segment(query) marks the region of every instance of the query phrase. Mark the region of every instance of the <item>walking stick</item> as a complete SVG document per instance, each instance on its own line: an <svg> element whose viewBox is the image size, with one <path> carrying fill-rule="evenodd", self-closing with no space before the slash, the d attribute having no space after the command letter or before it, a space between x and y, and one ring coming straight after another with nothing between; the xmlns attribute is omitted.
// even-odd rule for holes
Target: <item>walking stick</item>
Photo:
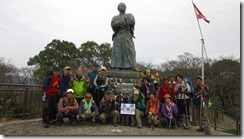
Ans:
<svg viewBox="0 0 244 139"><path fill-rule="evenodd" d="M171 109L172 107L170 105L170 116L172 116L172 110ZM171 121L172 119L170 117L169 128L171 128Z"/></svg>
<svg viewBox="0 0 244 139"><path fill-rule="evenodd" d="M200 117L199 121L200 119L199 124L199 128L203 127L202 126L202 107L203 99L202 94L201 92L200 103Z"/></svg>

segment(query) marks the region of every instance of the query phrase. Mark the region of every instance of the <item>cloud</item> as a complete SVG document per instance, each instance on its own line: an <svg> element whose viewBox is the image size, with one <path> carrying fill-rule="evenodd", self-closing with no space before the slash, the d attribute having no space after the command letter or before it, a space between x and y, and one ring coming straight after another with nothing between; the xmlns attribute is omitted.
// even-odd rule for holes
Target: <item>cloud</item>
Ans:
<svg viewBox="0 0 244 139"><path fill-rule="evenodd" d="M1 56L12 59L13 63L19 67L25 66L29 58L37 54L53 39L59 39L74 42L78 48L81 43L92 40L98 43L108 42L112 44L111 37L113 33L110 24L112 17L118 14L117 6L122 0L109 0L105 1L95 0L73 0L69 1L65 0L37 0L33 1L29 0L10 0L6 1L2 1L0 7L0 45L2 49L0 53ZM126 0L122 1L127 5L127 12L132 14L136 17L135 43L137 55L137 59L157 59L159 62L162 57L173 59L184 52L190 52L197 56L201 54L201 49L200 35L194 11L190 0L186 1L179 0L173 1L167 1L157 0L151 1L143 0L137 1ZM196 0L194 2L207 18L211 20L210 25L202 20L199 20L203 32L209 58L216 58L222 55L232 55L230 54L240 55L240 4L238 1L224 0L226 1L216 0L212 1L208 0L204 1Z"/></svg>

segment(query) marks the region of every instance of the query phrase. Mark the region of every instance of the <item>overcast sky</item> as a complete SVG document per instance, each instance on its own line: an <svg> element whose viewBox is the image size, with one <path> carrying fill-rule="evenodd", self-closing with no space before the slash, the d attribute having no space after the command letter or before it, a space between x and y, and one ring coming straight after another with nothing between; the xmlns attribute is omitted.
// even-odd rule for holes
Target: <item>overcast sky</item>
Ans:
<svg viewBox="0 0 244 139"><path fill-rule="evenodd" d="M66 40L75 43L77 48L83 43L89 40L99 43L107 42L112 44L112 36L113 32L110 25L112 17L119 14L117 6L120 2L124 2L127 7L126 13L132 13L136 18L135 33L136 38L134 41L136 49L137 61L152 61L155 63L160 63L166 61L163 59L176 59L176 57L184 52L189 52L197 56L201 56L201 38L191 0L113 0L0 0L0 56L6 59L11 59L11 62L18 67L22 67L27 66L27 60L40 52L50 42L54 39ZM226 56L235 55L235 58L240 58L240 1L236 0L194 0L195 4L210 21L210 25L203 20L199 20L202 29L208 56L210 58L217 58L220 56Z"/></svg>

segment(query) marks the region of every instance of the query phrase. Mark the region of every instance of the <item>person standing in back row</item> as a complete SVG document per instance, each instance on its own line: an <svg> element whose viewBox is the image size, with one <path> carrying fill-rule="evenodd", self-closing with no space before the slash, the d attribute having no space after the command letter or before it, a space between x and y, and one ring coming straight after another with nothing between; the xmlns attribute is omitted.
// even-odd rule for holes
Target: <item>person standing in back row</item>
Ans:
<svg viewBox="0 0 244 139"><path fill-rule="evenodd" d="M90 85L88 89L87 88L87 92L93 93L92 94L93 100L95 98L94 93L96 85L95 87L94 82L94 81L96 77L99 73L99 65L98 64L94 64L93 67L92 71L88 73L88 78L90 78Z"/></svg>
<svg viewBox="0 0 244 139"><path fill-rule="evenodd" d="M84 99L85 93L88 87L89 87L90 79L91 78L85 79L84 75L83 77L83 72L81 68L78 68L76 75L73 75L70 80L69 86L74 90L74 96L80 106L80 102Z"/></svg>
<svg viewBox="0 0 244 139"><path fill-rule="evenodd" d="M60 78L59 75L59 69L58 67L54 67L53 70L53 74L49 76L46 77L44 81L44 87L43 87L46 91L46 101L44 101L43 118L43 127L48 128L49 126L49 124L55 124L56 120L57 107L56 104L59 91Z"/></svg>

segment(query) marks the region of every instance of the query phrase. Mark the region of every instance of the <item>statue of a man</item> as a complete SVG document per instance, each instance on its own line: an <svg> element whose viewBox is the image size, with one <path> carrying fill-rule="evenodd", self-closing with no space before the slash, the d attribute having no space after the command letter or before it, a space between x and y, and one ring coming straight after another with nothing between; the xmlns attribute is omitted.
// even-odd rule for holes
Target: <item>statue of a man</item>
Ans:
<svg viewBox="0 0 244 139"><path fill-rule="evenodd" d="M124 3L120 3L118 6L118 10L120 14L113 17L111 22L111 26L114 32L113 36L112 37L113 43L111 61L111 67L117 69L130 69L137 70L136 63L136 53L134 44L133 40L134 36L134 33L135 19L133 15L129 13L127 14L125 13L126 9L126 5Z"/></svg>

